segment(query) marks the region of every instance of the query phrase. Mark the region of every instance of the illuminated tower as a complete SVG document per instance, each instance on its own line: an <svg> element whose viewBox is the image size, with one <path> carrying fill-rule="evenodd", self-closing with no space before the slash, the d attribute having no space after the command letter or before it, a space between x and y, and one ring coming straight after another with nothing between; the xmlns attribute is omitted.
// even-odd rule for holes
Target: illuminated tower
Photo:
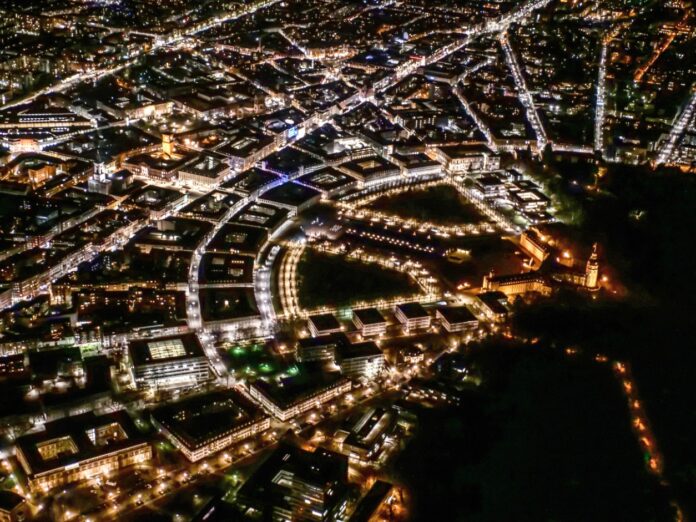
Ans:
<svg viewBox="0 0 696 522"><path fill-rule="evenodd" d="M495 272L492 268L489 273L486 275L484 275L482 286L482 291L486 292L489 291L493 291L492 280L495 276Z"/></svg>
<svg viewBox="0 0 696 522"><path fill-rule="evenodd" d="M162 134L162 151L164 155L168 157L172 157L174 152L173 148L172 137L170 134Z"/></svg>
<svg viewBox="0 0 696 522"><path fill-rule="evenodd" d="M598 289L599 273L599 265L597 249L597 244L595 243L591 254L588 260L586 265L585 276L585 285L588 289L593 290Z"/></svg>

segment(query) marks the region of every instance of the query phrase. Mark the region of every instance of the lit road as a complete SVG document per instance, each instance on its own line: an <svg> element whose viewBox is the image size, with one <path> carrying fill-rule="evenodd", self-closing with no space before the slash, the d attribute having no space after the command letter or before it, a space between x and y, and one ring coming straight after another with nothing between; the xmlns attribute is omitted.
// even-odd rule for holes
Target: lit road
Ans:
<svg viewBox="0 0 696 522"><path fill-rule="evenodd" d="M288 245L288 250L281 264L279 274L279 289L282 312L285 317L298 317L302 314L299 304L297 278L297 267L304 251L304 245L292 243Z"/></svg>
<svg viewBox="0 0 696 522"><path fill-rule="evenodd" d="M226 15L218 16L192 27L182 33L157 38L149 50L143 49L136 53L132 53L127 61L105 68L75 74L58 83L34 92L30 95L19 99L13 100L0 107L2 110L27 103L43 95L63 92L83 82L93 82L118 72L135 64L141 57L167 47L173 47L183 42L188 38L227 22L252 14L260 9L273 5L280 0L267 0L243 6L240 10Z"/></svg>
<svg viewBox="0 0 696 522"><path fill-rule="evenodd" d="M667 139L659 152L656 162L657 165L668 163L671 159L674 150L679 139L682 135L696 112L696 91L694 91L681 114L677 119L670 132Z"/></svg>
<svg viewBox="0 0 696 522"><path fill-rule="evenodd" d="M254 285L258 308L262 318L262 322L264 329L268 329L272 328L276 320L275 310L273 305L271 288L272 284L273 265L281 249L279 245L275 245L271 249L267 257L259 269L254 272Z"/></svg>
<svg viewBox="0 0 696 522"><path fill-rule="evenodd" d="M598 74L596 100L594 135L594 147L595 151L604 153L604 125L606 105L606 72L607 50L607 42L603 40L601 50Z"/></svg>
<svg viewBox="0 0 696 522"><path fill-rule="evenodd" d="M518 90L520 100L526 110L528 119L535 133L537 140L537 147L539 151L542 151L548 142L547 136L538 114L531 94L528 89L524 76L520 68L515 54L510 45L508 37L505 33L501 33L499 39Z"/></svg>
<svg viewBox="0 0 696 522"><path fill-rule="evenodd" d="M466 112L473 120L486 139L488 146L493 150L497 150L498 147L490 129L470 106L462 91L461 84L459 84L452 90L460 102ZM485 63L481 65L485 65Z"/></svg>

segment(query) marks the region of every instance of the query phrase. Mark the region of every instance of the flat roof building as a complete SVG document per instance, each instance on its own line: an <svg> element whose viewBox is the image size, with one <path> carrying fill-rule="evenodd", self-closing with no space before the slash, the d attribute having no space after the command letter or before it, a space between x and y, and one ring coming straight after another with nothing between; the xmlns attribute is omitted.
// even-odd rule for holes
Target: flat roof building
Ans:
<svg viewBox="0 0 696 522"><path fill-rule="evenodd" d="M506 320L509 312L509 303L505 293L498 291L489 291L477 295L476 304L483 314L491 320L495 322L502 322Z"/></svg>
<svg viewBox="0 0 696 522"><path fill-rule="evenodd" d="M283 443L250 477L237 494L238 502L243 506L261 512L261 520L316 522L334 522L343 519L348 501L348 459L343 455L321 448L309 452Z"/></svg>
<svg viewBox="0 0 696 522"><path fill-rule="evenodd" d="M360 461L368 461L377 459L386 441L393 433L397 423L397 413L393 408L371 407L349 420L346 430L348 434L342 442L342 450L349 458Z"/></svg>
<svg viewBox="0 0 696 522"><path fill-rule="evenodd" d="M186 456L188 460L194 462L222 450L235 443L264 431L270 427L270 417L266 415L240 393L233 390L224 390L194 397L160 407L151 412L152 422L165 437Z"/></svg>
<svg viewBox="0 0 696 522"><path fill-rule="evenodd" d="M351 381L338 375L313 372L309 375L302 368L299 375L280 379L274 382L268 382L260 379L249 385L249 391L252 398L258 401L265 410L282 421L286 421L343 395L351 390Z"/></svg>
<svg viewBox="0 0 696 522"><path fill-rule="evenodd" d="M366 308L368 309L357 310L353 310L353 321L356 327L364 337L386 334L388 323L382 314L375 308Z"/></svg>
<svg viewBox="0 0 696 522"><path fill-rule="evenodd" d="M401 304L395 306L395 315L396 317L402 325L404 330L408 332L419 329L426 329L430 327L431 323L431 318L427 311L418 302Z"/></svg>
<svg viewBox="0 0 696 522"><path fill-rule="evenodd" d="M110 414L98 416L91 412L46 423L44 431L23 436L16 440L17 456L27 477L30 488L34 491L47 491L55 487L104 475L131 465L148 461L152 456L151 446L139 432L131 419L125 411L118 411Z"/></svg>
<svg viewBox="0 0 696 522"><path fill-rule="evenodd" d="M479 325L479 321L466 306L445 306L447 307L438 308L436 312L436 317L448 332L452 332L471 331L477 329Z"/></svg>
<svg viewBox="0 0 696 522"><path fill-rule="evenodd" d="M373 378L380 374L384 368L385 361L384 354L374 342L370 341L366 342L353 344L342 344L337 347L336 356L336 361L341 369L343 375L351 377L364 377Z"/></svg>
<svg viewBox="0 0 696 522"><path fill-rule="evenodd" d="M378 479L373 485L368 492L358 503L355 509L348 520L350 522L379 522L384 520L382 511L387 506L391 505L395 501L397 493L396 489L392 484Z"/></svg>
<svg viewBox="0 0 696 522"><path fill-rule="evenodd" d="M198 157L188 163L179 169L178 175L179 181L183 184L196 188L210 189L215 187L220 184L231 176L232 172L231 168L227 159L220 155L207 152L204 152Z"/></svg>
<svg viewBox="0 0 696 522"><path fill-rule="evenodd" d="M209 363L198 338L194 333L184 335L131 341L128 346L128 353L132 377L137 387L142 389L155 388L160 388L164 389L195 386L212 379Z"/></svg>
<svg viewBox="0 0 696 522"><path fill-rule="evenodd" d="M344 333L339 333L316 337L299 339L297 347L296 356L299 362L324 361L334 361L337 347L339 344L348 342Z"/></svg>
<svg viewBox="0 0 696 522"><path fill-rule="evenodd" d="M2 490L0 493L0 522L22 522L31 518L31 511L25 499L21 496L9 490Z"/></svg>
<svg viewBox="0 0 696 522"><path fill-rule="evenodd" d="M342 328L340 324L334 315L330 313L322 314L308 317L308 327L310 332L313 337L323 336L341 332Z"/></svg>

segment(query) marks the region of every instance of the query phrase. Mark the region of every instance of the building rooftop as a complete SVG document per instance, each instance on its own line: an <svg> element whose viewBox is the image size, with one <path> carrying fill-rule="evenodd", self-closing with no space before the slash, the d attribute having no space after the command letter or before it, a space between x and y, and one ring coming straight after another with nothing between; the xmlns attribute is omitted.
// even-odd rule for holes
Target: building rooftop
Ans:
<svg viewBox="0 0 696 522"><path fill-rule="evenodd" d="M263 416L263 412L236 390L226 390L197 396L157 408L151 414L153 419L164 427L191 449L206 445L212 440Z"/></svg>
<svg viewBox="0 0 696 522"><path fill-rule="evenodd" d="M507 296L501 292L495 291L493 292L486 292L477 295L478 299L491 309L494 313L499 314L507 314L508 310L506 305L508 302Z"/></svg>
<svg viewBox="0 0 696 522"><path fill-rule="evenodd" d="M191 333L178 336L174 336L151 339L134 340L129 342L128 347L128 352L132 362L136 366L148 364L166 362L196 357L204 357L205 354L198 338L195 334Z"/></svg>
<svg viewBox="0 0 696 522"><path fill-rule="evenodd" d="M25 501L23 497L11 491L7 490L0 490L0 512L10 512L16 508L19 505Z"/></svg>
<svg viewBox="0 0 696 522"><path fill-rule="evenodd" d="M252 384L261 391L281 409L286 410L310 397L316 393L327 388L340 385L349 381L341 376L338 372L326 372L319 366L306 363L297 364L300 372L296 375L278 379L272 382L259 379Z"/></svg>
<svg viewBox="0 0 696 522"><path fill-rule="evenodd" d="M329 508L341 498L346 490L348 466L348 458L342 455L322 448L310 452L282 443L249 478L238 492L238 497L244 502L252 502L266 509L280 507L291 511L297 508L289 502L288 492L291 488L287 481L279 480L283 475L292 475L298 480L318 488L323 501L324 509Z"/></svg>
<svg viewBox="0 0 696 522"><path fill-rule="evenodd" d="M382 352L375 342L371 341L367 341L365 342L350 344L343 343L337 346L337 359L342 360L366 357L382 356Z"/></svg>
<svg viewBox="0 0 696 522"><path fill-rule="evenodd" d="M464 323L466 322L477 321L477 319L466 306L445 306L438 309L439 314L443 316L450 324Z"/></svg>
<svg viewBox="0 0 696 522"><path fill-rule="evenodd" d="M369 325L386 324L387 322L383 315L375 308L365 308L367 309L353 310L353 315L358 318L363 325L367 326Z"/></svg>
<svg viewBox="0 0 696 522"><path fill-rule="evenodd" d="M40 473L76 465L82 461L141 444L146 442L127 413L124 410L98 416L91 412L46 423L44 431L23 436L16 440L16 445L20 449L30 468L30 473L35 475Z"/></svg>
<svg viewBox="0 0 696 522"><path fill-rule="evenodd" d="M344 332L339 333L335 333L314 337L303 338L298 340L298 346L304 348L342 344L350 342Z"/></svg>
<svg viewBox="0 0 696 522"><path fill-rule="evenodd" d="M396 305L396 308L400 310L404 315L408 319L416 319L420 318L429 317L428 313L423 307L420 303L414 303L407 303Z"/></svg>
<svg viewBox="0 0 696 522"><path fill-rule="evenodd" d="M390 483L381 480L377 480L372 486L368 492L358 503L354 511L349 520L351 522L370 522L377 511L393 487Z"/></svg>
<svg viewBox="0 0 696 522"><path fill-rule="evenodd" d="M327 313L328 314L323 314L311 316L307 320L315 327L317 331L323 331L336 330L342 328L339 322L333 314Z"/></svg>

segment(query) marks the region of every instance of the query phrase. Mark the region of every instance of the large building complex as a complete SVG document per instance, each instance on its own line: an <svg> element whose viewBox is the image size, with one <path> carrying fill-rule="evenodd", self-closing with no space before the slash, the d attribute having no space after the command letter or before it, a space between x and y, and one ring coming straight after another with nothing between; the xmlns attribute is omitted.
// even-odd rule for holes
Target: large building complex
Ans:
<svg viewBox="0 0 696 522"><path fill-rule="evenodd" d="M145 462L152 457L152 450L150 445L137 429L131 419L124 411L98 416L92 413L88 413L47 423L44 431L24 436L16 440L17 457L28 478L30 487L36 491L46 491L65 484L107 475L131 465Z"/></svg>
<svg viewBox="0 0 696 522"><path fill-rule="evenodd" d="M398 414L394 409L376 408L371 407L357 414L354 419L346 421L347 426L339 431L342 451L352 459L360 461L368 461L376 459L380 454L385 444L393 434L397 424Z"/></svg>
<svg viewBox="0 0 696 522"><path fill-rule="evenodd" d="M226 448L233 444L262 432L270 427L270 417L264 414L246 398L233 390L228 390L194 397L157 408L151 414L152 422L165 437L186 456L188 460L194 462Z"/></svg>
<svg viewBox="0 0 696 522"><path fill-rule="evenodd" d="M300 376L284 378L274 383L270 383L260 379L249 385L249 392L252 398L259 402L264 409L278 419L286 421L342 396L351 390L351 381L334 375L328 376L321 376L314 373L309 375L303 374L301 369Z"/></svg>
<svg viewBox="0 0 696 522"><path fill-rule="evenodd" d="M254 473L237 493L241 503L261 514L263 520L289 520L307 522L337 522L341 520L346 511L348 499L348 462L345 456L323 449L317 449L313 453L282 444Z"/></svg>
<svg viewBox="0 0 696 522"><path fill-rule="evenodd" d="M669 501L670 520L686 520L694 509L680 505L696 462L664 462L650 429L671 411L649 422L641 406L655 390L637 383L641 351L596 353L603 341L649 342L648 325L663 339L689 326L689 217L696 198L688 173L696 173L696 6L689 0L4 0L0 1L0 438L0 522L30 515L61 522L174 518L179 522L407 522L408 518L441 521L492 518L489 501L513 519L522 507L530 519L632 520L664 511L644 509L646 503ZM487 484L502 484L484 465L500 460L486 441L516 423L480 422L505 412L506 394L530 392L505 375L515 376L527 350L559 353L523 367L550 391L522 404L536 409L548 397L593 397L585 393L555 393L551 386L582 385L592 379L543 379L581 353L588 364L570 366L573 373L602 362L613 370L590 378L616 378L632 418L619 429L631 430L651 478L639 495L621 499L611 483L596 484L622 513L599 517L599 503L572 498L570 516L560 511L565 495L579 495L584 485L562 465L554 482L498 466L493 470L527 482L488 493ZM472 464L486 472L448 489L446 465ZM664 356L689 344L680 338L651 353L657 362L685 366L685 358ZM521 461L547 466L549 445L538 444ZM411 492L383 481L393 475L400 482L434 486ZM589 449L622 477L603 446ZM519 507L505 495L517 490L532 500ZM516 352L501 366L493 355L509 346ZM533 512L531 504L551 498L551 509ZM417 432L416 451L401 452ZM685 379L664 379L665 390ZM457 450L476 456L462 462ZM519 423L543 418L524 414Z"/></svg>
<svg viewBox="0 0 696 522"><path fill-rule="evenodd" d="M138 388L157 389L163 389L189 387L198 385L211 379L212 373L208 360L196 335L191 333L186 335L144 340L130 341L128 349L131 375Z"/></svg>

